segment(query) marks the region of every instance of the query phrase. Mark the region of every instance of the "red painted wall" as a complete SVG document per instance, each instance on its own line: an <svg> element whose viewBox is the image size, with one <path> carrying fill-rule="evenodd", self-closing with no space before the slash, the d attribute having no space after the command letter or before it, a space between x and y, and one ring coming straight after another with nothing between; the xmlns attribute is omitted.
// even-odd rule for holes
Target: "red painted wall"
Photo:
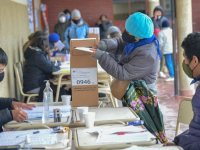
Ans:
<svg viewBox="0 0 200 150"><path fill-rule="evenodd" d="M192 12L193 26L193 32L199 31L200 33L200 14L199 16L200 12L200 8L199 10L200 6L200 0L192 0Z"/></svg>
<svg viewBox="0 0 200 150"><path fill-rule="evenodd" d="M49 22L50 32L53 32L53 28L54 26L58 21L58 14L64 10L65 9L69 9L71 12L73 9L77 9L80 10L82 17L91 27L96 25L95 24L96 20L103 14L106 14L110 20L114 23L113 20L113 0L42 0L42 4L43 3L48 5L48 10Z"/></svg>

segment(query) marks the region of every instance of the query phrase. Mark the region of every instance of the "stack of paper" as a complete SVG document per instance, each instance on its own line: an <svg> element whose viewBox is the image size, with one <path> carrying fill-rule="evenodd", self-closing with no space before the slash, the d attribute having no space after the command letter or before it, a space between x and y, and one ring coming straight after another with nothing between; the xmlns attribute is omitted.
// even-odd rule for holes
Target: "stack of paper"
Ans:
<svg viewBox="0 0 200 150"><path fill-rule="evenodd" d="M51 118L55 117L54 116L53 111L53 109L60 109L61 115L61 117L68 117L70 116L71 106L70 104L69 106L63 105L65 106L61 105L59 106L49 106L50 119ZM38 106L34 108L32 109L34 110L23 109L27 114L28 115L28 119L33 119L42 118L43 106Z"/></svg>

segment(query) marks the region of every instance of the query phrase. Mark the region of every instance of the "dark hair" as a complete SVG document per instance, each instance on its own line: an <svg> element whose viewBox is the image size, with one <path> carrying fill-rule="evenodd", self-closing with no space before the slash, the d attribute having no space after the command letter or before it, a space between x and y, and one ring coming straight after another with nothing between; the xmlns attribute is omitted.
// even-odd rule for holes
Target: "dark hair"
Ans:
<svg viewBox="0 0 200 150"><path fill-rule="evenodd" d="M188 34L188 36L183 40L182 45L181 45L185 52L186 57L188 58L191 63L192 60L194 55L195 56L196 56L200 62L200 32L196 32L194 33Z"/></svg>
<svg viewBox="0 0 200 150"><path fill-rule="evenodd" d="M7 54L5 52L1 47L0 50L0 64L7 66L8 60Z"/></svg>
<svg viewBox="0 0 200 150"><path fill-rule="evenodd" d="M108 18L107 15L103 14L100 16L100 21L104 15L107 19Z"/></svg>
<svg viewBox="0 0 200 150"><path fill-rule="evenodd" d="M67 9L66 8L63 12L66 14L67 13L71 14L71 12Z"/></svg>
<svg viewBox="0 0 200 150"><path fill-rule="evenodd" d="M49 53L49 42L48 37L45 33L41 31L36 31L31 40L30 46L36 47L40 48L43 52L48 53Z"/></svg>
<svg viewBox="0 0 200 150"><path fill-rule="evenodd" d="M110 34L111 38L120 37L121 37L121 34L118 32L113 32L111 33Z"/></svg>

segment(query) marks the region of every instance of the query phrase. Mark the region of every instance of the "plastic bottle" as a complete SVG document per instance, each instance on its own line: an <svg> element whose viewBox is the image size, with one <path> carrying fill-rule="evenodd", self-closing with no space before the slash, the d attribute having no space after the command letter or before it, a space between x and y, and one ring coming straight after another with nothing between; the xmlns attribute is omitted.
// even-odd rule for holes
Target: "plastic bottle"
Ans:
<svg viewBox="0 0 200 150"><path fill-rule="evenodd" d="M26 138L25 143L23 149L26 150L32 150L31 141L29 135L27 135Z"/></svg>
<svg viewBox="0 0 200 150"><path fill-rule="evenodd" d="M49 104L48 100L47 95L48 94L44 93L43 102L43 110L42 119L42 123L44 123L50 119L49 114L50 116L49 111Z"/></svg>
<svg viewBox="0 0 200 150"><path fill-rule="evenodd" d="M54 104L53 103L53 91L50 86L49 80L45 80L46 84L46 88L44 89L44 93L46 93L49 104L50 105Z"/></svg>

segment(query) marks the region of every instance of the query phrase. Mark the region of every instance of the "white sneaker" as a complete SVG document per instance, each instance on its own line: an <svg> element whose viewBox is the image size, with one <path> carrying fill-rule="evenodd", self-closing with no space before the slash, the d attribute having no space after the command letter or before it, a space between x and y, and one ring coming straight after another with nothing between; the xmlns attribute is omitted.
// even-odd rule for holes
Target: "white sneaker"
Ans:
<svg viewBox="0 0 200 150"><path fill-rule="evenodd" d="M174 78L170 77L164 81L168 82L173 81L174 81Z"/></svg>
<svg viewBox="0 0 200 150"><path fill-rule="evenodd" d="M163 72L159 72L159 73L158 77L161 78L166 78L166 76Z"/></svg>

